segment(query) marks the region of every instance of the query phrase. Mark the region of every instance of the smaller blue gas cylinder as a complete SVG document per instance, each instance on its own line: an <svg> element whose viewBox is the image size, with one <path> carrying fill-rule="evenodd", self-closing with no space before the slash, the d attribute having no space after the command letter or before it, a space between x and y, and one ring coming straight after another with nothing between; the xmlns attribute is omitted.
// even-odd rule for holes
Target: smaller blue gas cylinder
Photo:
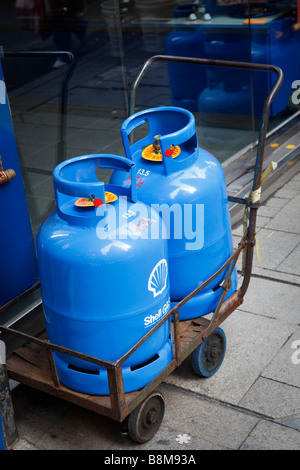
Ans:
<svg viewBox="0 0 300 470"><path fill-rule="evenodd" d="M37 247L43 303L48 337L51 342L100 359L114 362L128 352L170 309L167 243L165 239L151 236L152 227L159 227L164 232L164 226L160 217L144 204L136 201L136 185L125 188L115 185L106 185L97 178L98 168L116 169L135 180L135 165L128 159L112 155L88 155L67 160L56 167L53 174L57 209L44 222L38 232ZM170 319L167 319L139 348L134 351L122 365L124 392L140 389L157 376L171 362L173 346L170 331ZM54 358L60 381L69 388L85 393L101 395L109 395L107 369L69 355L54 352Z"/></svg>
<svg viewBox="0 0 300 470"><path fill-rule="evenodd" d="M216 158L198 146L195 119L192 113L186 109L175 107L161 107L147 109L132 115L123 122L121 132L126 156L136 163L137 170L136 183L139 200L150 206L161 215L166 225L168 240L171 303L172 307L211 277L227 260L231 256L233 249L227 191L224 173L222 167ZM224 270L218 277L195 296L180 309L179 315L182 320L205 315L215 309L222 292L221 284L228 270ZM119 171L115 171L110 182L127 187L132 181ZM234 269L232 276L232 285L228 295L233 294L237 284L237 275ZM132 143L132 132L135 138Z"/></svg>

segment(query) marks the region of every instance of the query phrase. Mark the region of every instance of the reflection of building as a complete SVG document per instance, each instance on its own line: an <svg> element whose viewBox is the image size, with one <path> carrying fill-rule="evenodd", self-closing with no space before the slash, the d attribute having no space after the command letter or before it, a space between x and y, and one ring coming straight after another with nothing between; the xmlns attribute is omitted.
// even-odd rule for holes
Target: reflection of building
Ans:
<svg viewBox="0 0 300 470"><path fill-rule="evenodd" d="M291 84L295 77L300 75L300 61L295 59L299 55L300 34L292 31L291 27L295 22L291 8L279 10L273 7L267 9L262 6L252 7L250 19L246 5L235 6L225 15L225 7L220 9L215 5L207 9L211 12L209 20L187 21L187 17L182 17L182 24L177 24L176 28L168 36L166 42L166 53L172 55L178 55L210 58L215 59L262 63L276 65L282 68L284 72L284 83L273 103L270 115L274 115L286 108L291 92ZM254 73L252 82L250 73L243 71L233 72L229 70L204 70L186 65L184 68L173 63L170 67L170 83L172 91L174 105L180 105L194 111L223 114L251 115L253 102L255 116L261 114L263 100L266 96L273 78L259 73ZM188 11L186 6L183 11Z"/></svg>

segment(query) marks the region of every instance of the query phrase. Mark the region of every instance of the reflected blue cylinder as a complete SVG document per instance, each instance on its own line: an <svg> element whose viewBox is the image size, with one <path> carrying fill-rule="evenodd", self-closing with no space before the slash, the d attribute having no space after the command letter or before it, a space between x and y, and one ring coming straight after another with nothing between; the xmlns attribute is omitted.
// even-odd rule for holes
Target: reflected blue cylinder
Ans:
<svg viewBox="0 0 300 470"><path fill-rule="evenodd" d="M124 121L121 131L126 156L135 162L137 170L136 183L139 200L150 206L160 214L166 225L168 240L170 287L171 302L172 306L184 298L216 272L232 254L233 248L226 184L223 169L217 159L198 146L194 115L185 109L173 107L162 107L148 109L135 114ZM227 273L227 269L181 308L179 314L181 320L202 316L214 310L223 291L221 284ZM111 178L111 183L127 186L132 182L119 171L115 171ZM237 282L237 274L235 269L232 275L232 284L228 296L236 290ZM134 130L134 137L139 139L132 144L131 139ZM155 149L159 142L159 151Z"/></svg>
<svg viewBox="0 0 300 470"><path fill-rule="evenodd" d="M40 227L37 238L37 248L44 310L48 337L51 342L100 359L114 362L128 352L170 309L167 243L165 239L150 238L151 227L158 225L164 231L162 220L145 205L136 201L136 187L123 188L115 185L105 185L96 178L96 167L116 169L128 175L135 176L135 164L122 157L107 155L89 155L62 162L54 171L54 183L57 208ZM122 365L124 391L129 392L142 388L160 373L172 361L172 340L170 332L170 320L168 320L145 341ZM60 381L68 387L80 392L99 395L109 395L107 372L105 368L69 355L53 352ZM88 198L89 207L78 207L78 198Z"/></svg>

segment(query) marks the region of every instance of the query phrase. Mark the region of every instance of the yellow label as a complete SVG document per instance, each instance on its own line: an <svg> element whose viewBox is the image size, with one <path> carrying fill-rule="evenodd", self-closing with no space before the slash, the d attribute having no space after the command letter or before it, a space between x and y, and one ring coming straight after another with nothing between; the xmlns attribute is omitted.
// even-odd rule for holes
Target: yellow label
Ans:
<svg viewBox="0 0 300 470"><path fill-rule="evenodd" d="M92 198L86 198L82 197L75 202L75 205L78 207L90 207L94 206L94 202ZM106 191L105 194L105 203L111 203L117 200L118 198L118 196L111 192Z"/></svg>
<svg viewBox="0 0 300 470"><path fill-rule="evenodd" d="M105 202L107 203L111 203L117 200L118 199L118 195L117 197L114 193L109 192L105 192Z"/></svg>
<svg viewBox="0 0 300 470"><path fill-rule="evenodd" d="M91 198L79 198L75 203L76 206L79 207L89 207L94 206L93 201Z"/></svg>
<svg viewBox="0 0 300 470"><path fill-rule="evenodd" d="M249 18L251 19L246 19L244 22L244 24L263 24L267 22L269 18Z"/></svg>
<svg viewBox="0 0 300 470"><path fill-rule="evenodd" d="M153 161L162 162L162 156L161 151L155 151L153 144L151 144L145 148L142 153L142 157L147 160ZM172 158L175 158L180 154L181 150L179 146L173 146L172 144L171 148L172 152Z"/></svg>

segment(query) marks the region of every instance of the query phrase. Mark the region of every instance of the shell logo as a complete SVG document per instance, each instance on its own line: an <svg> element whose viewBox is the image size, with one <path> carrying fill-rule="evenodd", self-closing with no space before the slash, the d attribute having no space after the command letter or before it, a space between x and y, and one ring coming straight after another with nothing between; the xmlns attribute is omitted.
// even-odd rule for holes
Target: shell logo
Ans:
<svg viewBox="0 0 300 470"><path fill-rule="evenodd" d="M148 290L153 293L153 296L156 297L164 291L167 285L168 269L168 267L166 259L161 259L156 265L153 269L149 277L148 284Z"/></svg>

